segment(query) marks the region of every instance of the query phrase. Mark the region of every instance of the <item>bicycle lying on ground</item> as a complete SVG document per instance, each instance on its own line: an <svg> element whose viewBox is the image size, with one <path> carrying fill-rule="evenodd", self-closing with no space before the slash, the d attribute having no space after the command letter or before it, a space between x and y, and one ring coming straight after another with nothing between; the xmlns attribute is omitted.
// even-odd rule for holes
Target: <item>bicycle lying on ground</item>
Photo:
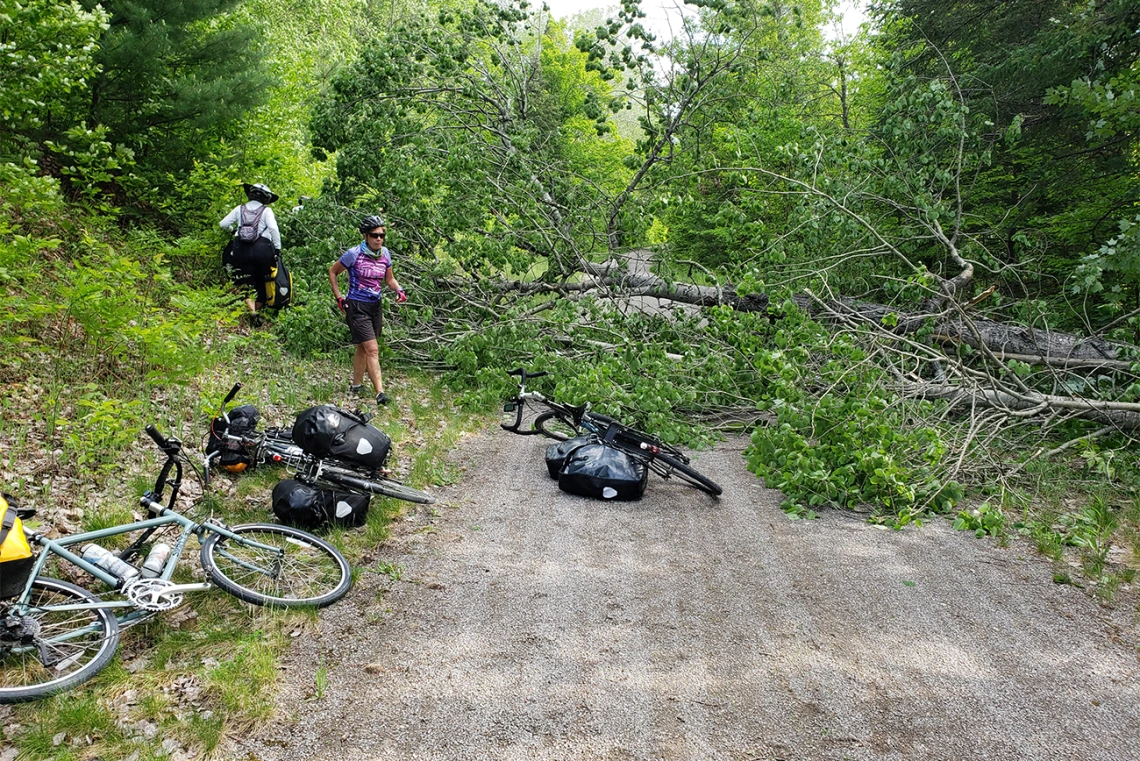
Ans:
<svg viewBox="0 0 1140 761"><path fill-rule="evenodd" d="M366 493L377 494L420 504L431 504L436 501L431 495L390 478L382 471L365 471L348 463L313 457L305 452L292 438L291 429L271 428L261 431L251 430L235 433L230 430L230 420L227 408L243 385L237 382L223 400L219 417L224 423L224 430L211 430L212 436L234 451L239 451L252 463L251 467L268 464L282 464L300 480L310 485L340 487ZM213 451L205 457L204 484L208 489L211 469L222 451ZM369 418L360 413L344 413L351 415L360 423L366 424Z"/></svg>
<svg viewBox="0 0 1140 761"><path fill-rule="evenodd" d="M51 539L45 531L23 528L30 545L39 551L21 591L10 600L0 600L0 703L13 703L40 698L78 686L107 666L119 646L120 629L181 605L186 593L209 590L215 586L250 604L273 607L324 607L342 598L352 585L349 563L331 543L300 530L276 524L252 524L229 527L211 517L199 523L173 509L182 483L181 441L164 437L151 425L145 430L167 457L154 486L139 502L150 514L147 519L103 529ZM179 583L172 579L191 535L201 543L199 557L207 582ZM43 575L51 562L55 572L84 571L111 589L98 594L71 583ZM113 553L96 544L108 538L141 532L126 549ZM150 541L156 532L176 533L171 545ZM18 510L21 519L35 515L32 510ZM145 557L141 569L131 563ZM171 491L164 504L166 487Z"/></svg>
<svg viewBox="0 0 1140 761"><path fill-rule="evenodd" d="M641 461L651 470L666 479L676 477L713 496L721 495L722 487L693 468L688 457L678 449L663 442L654 436L624 425L611 417L591 411L589 403L576 406L560 403L546 397L539 392L527 390L527 380L549 375L546 371L529 372L521 367L508 371L508 375L520 377L518 394L504 404L504 414L508 419L500 424L503 429L521 435L540 434L555 440L564 441L576 436L591 434L604 444L624 452ZM530 430L523 428L524 411L529 407L540 411L533 419Z"/></svg>

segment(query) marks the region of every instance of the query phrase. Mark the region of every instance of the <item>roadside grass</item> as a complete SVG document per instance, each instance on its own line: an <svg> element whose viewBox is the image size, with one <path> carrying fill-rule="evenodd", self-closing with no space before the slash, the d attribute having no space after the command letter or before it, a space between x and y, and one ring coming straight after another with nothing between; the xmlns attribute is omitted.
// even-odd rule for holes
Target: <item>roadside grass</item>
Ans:
<svg viewBox="0 0 1140 761"><path fill-rule="evenodd" d="M188 596L184 605L124 631L116 660L89 683L43 701L0 708L0 730L6 726L21 761L117 758L145 761L162 758L224 758L227 737L249 731L272 716L280 662L295 637L318 625L319 610L276 611L249 606L218 590ZM287 360L289 373L273 372L287 362L254 362L234 354L188 388L155 395L149 420L137 420L135 443L120 454L118 467L101 476L101 487L84 484L83 509L42 511L43 524L64 523L67 532L112 526L130 520L137 496L152 487L159 460L152 443L141 431L143 423L156 421L161 431L181 437L191 457L199 457L209 423L236 378L244 384L234 403L255 404L261 413L259 428L290 424L297 411L316 404L328 403L375 412L373 401L347 396L348 356L344 362ZM415 372L399 375L389 369L385 377L394 401L371 420L394 440L389 464L398 479L424 490L456 481L458 475L443 459L463 431L480 424L475 416L459 411L432 375ZM193 514L200 519L212 514L227 523L274 522L269 495L286 470L267 467L241 474L215 474L210 492L202 494L188 471L184 491L193 496ZM402 570L385 557L382 545L391 532L391 522L417 506L390 498L373 497L366 526L353 530L334 529L324 533L352 563L354 580L369 572L399 580ZM182 556L178 579L201 579L197 542L191 540ZM320 675L328 663L313 663L313 698L320 699L329 687ZM36 490L36 502L46 504L50 489ZM58 485L72 485L63 477Z"/></svg>
<svg viewBox="0 0 1140 761"><path fill-rule="evenodd" d="M1085 588L1106 602L1112 603L1124 587L1133 589L1140 561L1140 462L1117 462L1110 471L1086 457L1067 461L1031 463L1026 469L1025 477L1017 487L992 490L980 504L959 510L954 519L954 528L973 531L978 537L989 537L1005 545L1017 534L1027 539L1040 554L1053 562L1053 581Z"/></svg>

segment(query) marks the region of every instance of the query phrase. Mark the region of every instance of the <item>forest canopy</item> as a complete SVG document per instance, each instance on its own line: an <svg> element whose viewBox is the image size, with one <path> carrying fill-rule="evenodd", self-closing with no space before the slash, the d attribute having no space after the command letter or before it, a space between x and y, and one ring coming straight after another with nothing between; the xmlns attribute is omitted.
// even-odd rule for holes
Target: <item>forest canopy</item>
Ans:
<svg viewBox="0 0 1140 761"><path fill-rule="evenodd" d="M383 214L409 304L388 318L386 348L393 361L437 371L475 408L489 409L508 391L504 369L520 365L554 370L559 395L636 421L675 441L698 445L731 430L750 434L749 463L800 514L819 504L865 507L899 525L928 512L949 511L972 489L1030 494L1058 462L1077 455L1089 478L1131 490L1136 458L1129 446L1140 418L1140 221L1138 165L1140 9L1135 2L874 0L864 29L847 39L824 35L836 9L826 0L690 0L669 34L653 33L637 0L561 20L529 2L324 0L0 1L0 338L6 349L0 368L8 388L51 387L52 407L41 414L47 435L62 436L65 405L70 446L81 448L109 417L120 422L121 447L157 385L188 383L210 362L203 335L234 342L242 297L220 268L218 220L241 199L241 182L267 182L278 194L285 255L295 277L294 306L270 317L265 332L294 356L336 355L346 340L324 274L365 214ZM89 405L66 399L81 377Z"/></svg>

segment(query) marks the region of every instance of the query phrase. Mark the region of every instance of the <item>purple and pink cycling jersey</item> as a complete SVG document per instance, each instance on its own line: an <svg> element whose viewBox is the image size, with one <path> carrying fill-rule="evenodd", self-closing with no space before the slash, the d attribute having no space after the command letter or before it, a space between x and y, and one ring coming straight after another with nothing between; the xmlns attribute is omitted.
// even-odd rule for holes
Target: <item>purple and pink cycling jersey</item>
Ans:
<svg viewBox="0 0 1140 761"><path fill-rule="evenodd" d="M374 302L379 301L385 285L385 276L392 265L390 253L386 247L381 248L380 255L374 257L363 241L358 245L349 249L340 257L339 262L348 269L349 285L347 299L359 301Z"/></svg>

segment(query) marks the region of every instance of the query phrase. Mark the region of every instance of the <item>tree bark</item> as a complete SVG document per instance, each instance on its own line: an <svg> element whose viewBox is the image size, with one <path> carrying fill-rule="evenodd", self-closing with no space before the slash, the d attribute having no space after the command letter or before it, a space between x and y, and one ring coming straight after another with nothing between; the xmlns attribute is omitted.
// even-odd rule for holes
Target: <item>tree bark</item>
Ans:
<svg viewBox="0 0 1140 761"><path fill-rule="evenodd" d="M1140 404L1115 402L1042 394L1033 392L1017 395L990 388L968 388L951 384L914 383L900 385L897 390L905 396L948 402L952 405L975 405L1021 413L1064 413L1123 429L1133 430L1140 429Z"/></svg>
<svg viewBox="0 0 1140 761"><path fill-rule="evenodd" d="M935 318L933 338L944 343L964 344L976 349L988 348L998 359L1015 359L1028 363L1074 368L1080 367L1127 370L1132 363L1127 359L1131 346L1094 336L1081 336L983 319L964 320L960 315L945 314ZM649 273L628 273L619 261L611 260L603 264L590 266L585 270L596 287L620 291L623 295L652 297L700 306L728 305L741 312L767 311L770 301L768 294L737 294L732 284L721 287L671 283ZM926 324L931 315L901 313L889 306L851 299L824 301L825 307L843 313L853 313L880 326L889 315L897 317L898 330L909 334ZM826 311L807 296L796 295L792 298L799 308L814 316ZM579 284L578 290L587 290L590 284Z"/></svg>

